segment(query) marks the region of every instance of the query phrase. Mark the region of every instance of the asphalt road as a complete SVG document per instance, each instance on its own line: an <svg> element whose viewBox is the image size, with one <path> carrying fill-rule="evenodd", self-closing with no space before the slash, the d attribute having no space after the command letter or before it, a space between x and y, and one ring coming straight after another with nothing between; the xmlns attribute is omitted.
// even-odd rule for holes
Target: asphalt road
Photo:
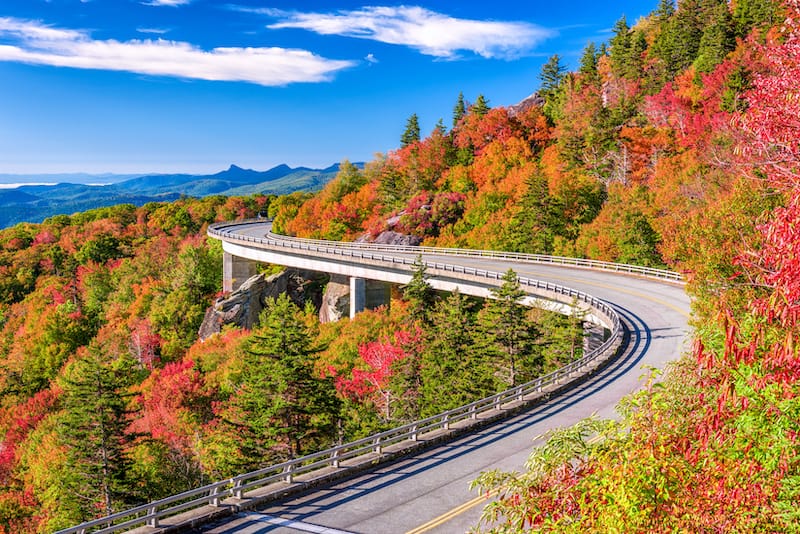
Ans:
<svg viewBox="0 0 800 534"><path fill-rule="evenodd" d="M492 469L521 470L534 445L541 442L539 436L554 428L569 426L587 416L615 417L614 407L622 397L640 387L649 367L662 369L688 347L688 324L689 300L681 286L601 271L483 259L447 257L447 262L505 272L510 266L521 276L550 281L588 293L612 303L622 318L627 331L625 351L598 375L574 389L526 413L443 446L410 456L398 462L346 481L266 507L256 512L244 512L221 523L205 526L200 531L215 534L245 533L297 533L301 532L379 534L422 532L451 533L465 532L476 525L485 501L475 492L470 492L469 485L481 472Z"/></svg>

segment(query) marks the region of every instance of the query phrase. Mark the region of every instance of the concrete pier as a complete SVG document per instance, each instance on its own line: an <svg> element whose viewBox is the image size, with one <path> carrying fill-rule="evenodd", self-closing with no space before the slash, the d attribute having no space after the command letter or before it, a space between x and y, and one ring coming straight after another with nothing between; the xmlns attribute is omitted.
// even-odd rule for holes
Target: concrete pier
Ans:
<svg viewBox="0 0 800 534"><path fill-rule="evenodd" d="M358 313L364 310L366 305L366 281L364 278L356 277L350 277L350 318L353 318Z"/></svg>
<svg viewBox="0 0 800 534"><path fill-rule="evenodd" d="M223 252L223 292L232 292L239 288L244 282L257 273L257 268L258 262L245 258L233 255L227 252Z"/></svg>

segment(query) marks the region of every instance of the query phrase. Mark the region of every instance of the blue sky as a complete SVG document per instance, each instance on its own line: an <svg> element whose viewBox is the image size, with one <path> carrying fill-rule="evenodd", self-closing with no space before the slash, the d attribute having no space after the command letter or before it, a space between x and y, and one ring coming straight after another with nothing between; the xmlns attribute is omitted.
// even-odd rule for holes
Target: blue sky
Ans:
<svg viewBox="0 0 800 534"><path fill-rule="evenodd" d="M320 167L343 160L362 161L397 147L408 116L418 114L423 132L427 134L441 117L448 126L459 91L471 102L482 93L492 106L512 105L538 89L540 66L555 52L573 69L587 41L605 42L615 21L624 14L630 23L654 9L657 2L626 0L609 3L593 1L424 1L392 2L228 0L1 0L0 15L0 173L101 172L216 172L232 164L262 170L281 163Z"/></svg>

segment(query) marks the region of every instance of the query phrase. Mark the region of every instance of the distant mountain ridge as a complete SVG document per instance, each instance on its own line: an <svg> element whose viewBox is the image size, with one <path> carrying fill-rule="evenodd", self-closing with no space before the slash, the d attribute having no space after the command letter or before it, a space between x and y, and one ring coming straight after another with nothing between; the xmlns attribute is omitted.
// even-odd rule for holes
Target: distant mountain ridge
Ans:
<svg viewBox="0 0 800 534"><path fill-rule="evenodd" d="M49 217L60 214L68 214L123 203L141 205L149 202L170 201L185 196L200 197L212 195L234 196L256 194L286 194L296 191L317 191L335 177L339 169L339 163L323 169L301 167L293 168L285 164L278 165L265 171L246 169L232 164L228 169L209 175L175 174L125 175L95 175L80 173L72 175L0 175L0 179L21 183L45 182L57 178L74 176L80 183L58 183L54 185L23 185L14 188L0 189L0 229L22 222L40 222ZM90 185L93 183L109 183L106 185Z"/></svg>

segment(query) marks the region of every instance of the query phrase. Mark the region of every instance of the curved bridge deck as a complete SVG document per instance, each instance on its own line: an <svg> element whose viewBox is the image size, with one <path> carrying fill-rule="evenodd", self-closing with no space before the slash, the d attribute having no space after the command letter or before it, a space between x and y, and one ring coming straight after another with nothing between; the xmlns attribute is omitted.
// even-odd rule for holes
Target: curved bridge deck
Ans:
<svg viewBox="0 0 800 534"><path fill-rule="evenodd" d="M520 409L514 390L495 405L485 405L487 415L493 409L516 415L433 448L415 449L392 463L379 465L345 480L333 480L306 492L260 504L254 499L213 499L216 491L235 492L236 480L216 483L202 489L140 507L138 521L152 521L154 526L137 528L137 532L163 532L193 524L192 516L209 518L212 513L233 514L222 522L196 528L217 534L237 532L318 532L341 533L464 532L476 523L484 500L468 491L469 482L487 469L520 470L540 436L552 428L568 426L587 416L614 417L614 407L621 397L639 388L647 367L662 368L684 350L688 335L689 300L674 273L582 260L486 252L347 244L294 239L269 234L269 221L215 224L208 234L222 240L225 253L253 260L350 275L400 283L409 281L414 258L421 253L434 287L446 290L458 287L462 292L485 296L509 267L517 273L531 297L566 304L578 297L591 308L597 321L618 330L622 349L612 362L579 380L579 384L564 391L560 376L538 392L535 383L528 394L535 400L532 408ZM171 519L160 516L158 507L181 502L181 507L201 493L206 496L195 499L202 507ZM122 529L126 521L134 527L136 519L130 519L133 510L120 515L108 532ZM375 461L385 455L379 440L373 453ZM435 423L444 432L449 425L446 414ZM560 392L545 402L546 392L556 390ZM290 470L282 476L279 469L277 478L292 478ZM250 478L238 478L240 488ZM571 377L576 374L568 369L562 376ZM415 437L418 429L403 431ZM80 526L63 532L82 532Z"/></svg>

